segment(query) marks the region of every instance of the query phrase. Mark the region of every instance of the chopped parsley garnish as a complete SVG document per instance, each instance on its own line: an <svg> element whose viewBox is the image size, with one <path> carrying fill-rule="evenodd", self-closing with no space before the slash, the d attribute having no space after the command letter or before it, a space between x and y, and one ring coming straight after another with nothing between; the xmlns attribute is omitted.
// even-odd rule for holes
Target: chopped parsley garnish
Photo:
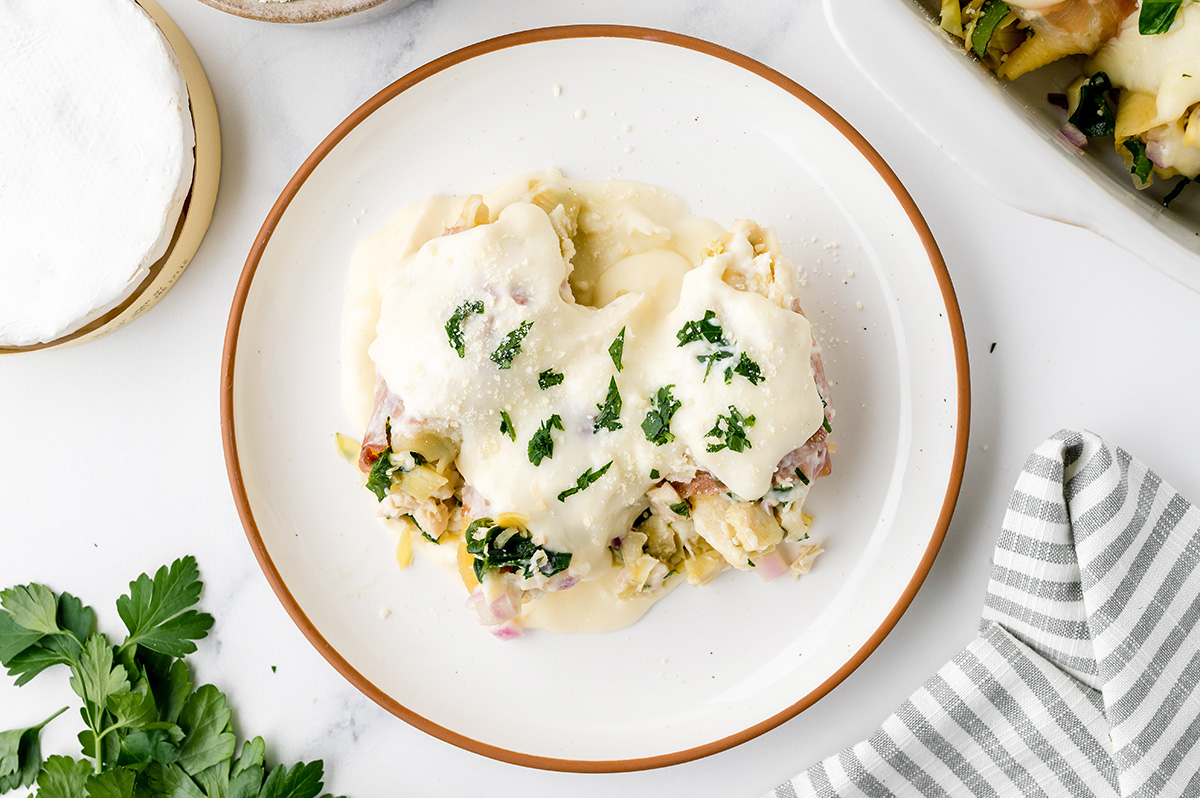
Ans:
<svg viewBox="0 0 1200 798"><path fill-rule="evenodd" d="M687 322L677 333L678 346L682 347L687 344L702 340L712 344L725 343L721 325L713 310L706 310L702 319Z"/></svg>
<svg viewBox="0 0 1200 798"><path fill-rule="evenodd" d="M1177 198L1188 184L1192 182L1188 177L1181 177L1180 179L1166 196L1163 198L1162 203L1164 207L1169 207L1170 203Z"/></svg>
<svg viewBox="0 0 1200 798"><path fill-rule="evenodd" d="M690 518L690 506L686 500L673 504L669 505L669 509L674 513L685 518Z"/></svg>
<svg viewBox="0 0 1200 798"><path fill-rule="evenodd" d="M733 356L731 352L725 349L717 349L710 352L702 354L697 356L697 360L707 364L705 371L704 381L706 381L715 363ZM731 380L730 369L727 369L727 374Z"/></svg>
<svg viewBox="0 0 1200 798"><path fill-rule="evenodd" d="M641 426L646 439L658 446L674 441L675 437L670 431L670 421L675 412L683 405L673 398L671 390L675 385L668 385L659 389ZM650 473L653 478L657 478L657 470Z"/></svg>
<svg viewBox="0 0 1200 798"><path fill-rule="evenodd" d="M594 471L589 467L577 480L575 486L567 489L559 493L557 497L560 502L564 502L570 496L585 490L602 477L609 469L613 463L611 460L598 470Z"/></svg>
<svg viewBox="0 0 1200 798"><path fill-rule="evenodd" d="M1165 33L1170 29L1182 4L1183 0L1143 0L1141 7L1138 21L1139 33L1143 35L1152 35Z"/></svg>
<svg viewBox="0 0 1200 798"><path fill-rule="evenodd" d="M728 415L720 414L714 426L705 436L715 438L721 442L708 444L705 450L711 453L720 451L726 448L739 453L753 447L746 436L746 429L754 426L755 420L754 415L744 416L731 404Z"/></svg>
<svg viewBox="0 0 1200 798"><path fill-rule="evenodd" d="M552 458L554 445L551 433L552 429L564 430L559 414L553 414L547 421L543 422L539 429L534 433L529 442L527 451L529 460L534 466L539 466L543 459Z"/></svg>
<svg viewBox="0 0 1200 798"><path fill-rule="evenodd" d="M390 474L396 468L391 464L390 457L392 450L389 445L378 457L373 464L367 478L366 487L377 496L378 501L382 502L389 493L392 482Z"/></svg>
<svg viewBox="0 0 1200 798"><path fill-rule="evenodd" d="M712 371L714 364L734 357L733 343L724 336L722 326L714 311L706 310L702 319L687 322L677 333L678 347L693 343L702 342L716 347L697 355L697 361L706 364L704 382ZM724 369L725 383L729 384L735 374L741 375L755 385L763 380L759 365L743 351L735 365L727 365Z"/></svg>
<svg viewBox="0 0 1200 798"><path fill-rule="evenodd" d="M487 571L495 569L511 569L521 571L524 577L528 578L539 572L545 576L551 576L565 570L571 563L572 553L552 551L536 544L525 534L518 533L508 536L502 545L496 545L498 539L507 529L496 525L491 518L481 518L471 522L465 534L467 552L474 557L473 568L477 579L482 579Z"/></svg>
<svg viewBox="0 0 1200 798"><path fill-rule="evenodd" d="M650 478L656 480L660 478L660 472L656 469L652 469L650 472Z"/></svg>
<svg viewBox="0 0 1200 798"><path fill-rule="evenodd" d="M538 385L541 390L546 390L551 387L559 385L564 381L565 377L563 373L556 372L552 369L548 369L538 374Z"/></svg>
<svg viewBox="0 0 1200 798"><path fill-rule="evenodd" d="M610 378L607 395L604 403L596 405L600 412L593 424L593 432L595 433L602 429L613 431L621 429L623 424L618 420L622 405L622 400L614 378Z"/></svg>
<svg viewBox="0 0 1200 798"><path fill-rule="evenodd" d="M530 321L524 321L514 330L508 333L497 348L491 353L490 358L503 370L510 369L515 356L521 352L521 343L534 323Z"/></svg>
<svg viewBox="0 0 1200 798"><path fill-rule="evenodd" d="M1133 163L1130 169L1131 174L1136 175L1142 184L1146 184L1153 169L1153 163L1148 156L1145 143L1138 138L1131 138L1123 141L1123 146L1132 156Z"/></svg>
<svg viewBox="0 0 1200 798"><path fill-rule="evenodd" d="M501 422L499 430L502 434L507 435L511 440L516 441L516 430L507 411L501 410Z"/></svg>
<svg viewBox="0 0 1200 798"><path fill-rule="evenodd" d="M983 57L998 25L1010 12L1008 5L1000 0L987 0L982 7L971 36L971 46L978 57Z"/></svg>
<svg viewBox="0 0 1200 798"><path fill-rule="evenodd" d="M626 328L624 325L610 346L608 350L613 363L618 373L622 371L623 367L622 363L624 339Z"/></svg>
<svg viewBox="0 0 1200 798"><path fill-rule="evenodd" d="M1111 82L1105 72L1097 72L1081 85L1079 103L1075 111L1069 118L1069 122L1074 125L1086 136L1102 136L1112 134L1115 130L1115 116L1104 94L1113 88Z"/></svg>
<svg viewBox="0 0 1200 798"><path fill-rule="evenodd" d="M725 375L725 383L730 384L733 374L737 374L744 377L753 385L757 386L763 379L759 365L754 361L743 351L738 362L733 368L726 368Z"/></svg>
<svg viewBox="0 0 1200 798"><path fill-rule="evenodd" d="M460 358L465 358L465 346L462 327L464 320L470 315L481 314L485 311L483 301L476 300L474 301L466 301L459 305L445 325L445 329L450 345L456 352Z"/></svg>

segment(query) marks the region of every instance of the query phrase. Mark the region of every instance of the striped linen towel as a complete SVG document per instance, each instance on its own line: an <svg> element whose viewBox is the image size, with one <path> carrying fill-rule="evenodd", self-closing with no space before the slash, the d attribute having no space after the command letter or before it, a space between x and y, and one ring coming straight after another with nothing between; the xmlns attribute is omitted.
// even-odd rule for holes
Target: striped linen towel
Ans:
<svg viewBox="0 0 1200 798"><path fill-rule="evenodd" d="M1028 460L1012 494L997 549L978 637L916 692L866 740L806 770L773 791L774 798L817 796L1047 796L1200 797L1200 512L1132 456L1091 433L1062 431L1040 446Z"/></svg>

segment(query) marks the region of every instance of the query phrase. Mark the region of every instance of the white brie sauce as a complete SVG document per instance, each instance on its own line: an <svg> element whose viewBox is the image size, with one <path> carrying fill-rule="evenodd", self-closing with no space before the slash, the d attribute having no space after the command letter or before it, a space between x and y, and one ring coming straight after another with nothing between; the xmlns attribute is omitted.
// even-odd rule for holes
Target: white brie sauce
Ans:
<svg viewBox="0 0 1200 798"><path fill-rule="evenodd" d="M1181 119L1190 107L1200 102L1200 3L1189 3L1180 6L1171 29L1161 34L1143 35L1138 32L1138 14L1132 14L1125 19L1119 34L1108 42L1092 57L1093 69L1106 72L1115 86L1156 95L1158 116L1153 124L1164 124Z"/></svg>
<svg viewBox="0 0 1200 798"><path fill-rule="evenodd" d="M548 608L520 616L525 624L594 631L626 625L642 614L659 591L625 590L628 607L617 611L620 581L613 550L651 506L654 486L687 483L706 473L722 486L721 511L762 499L774 488L777 465L820 430L827 414L814 376L812 332L794 300L798 282L793 265L777 256L773 235L745 222L726 233L715 223L693 217L681 199L659 188L628 182L583 182L550 173L519 178L472 200L434 197L405 209L361 246L353 263L344 319L344 383L349 411L361 428L368 427L378 379L403 407L390 421L391 442L416 430L453 443L455 472L472 493L458 528L479 517L520 519L515 526L540 548L570 554L569 580L594 583L552 593L563 584L525 578L516 597ZM749 567L745 559L771 552L783 531L767 544L734 540L730 565ZM679 525L675 541L694 535L692 519L662 511ZM437 520L418 511L411 515L423 531ZM503 591L484 580L485 602Z"/></svg>
<svg viewBox="0 0 1200 798"><path fill-rule="evenodd" d="M134 0L92 0L67 4L45 0L4 0L0 5L0 191L0 345L19 346L51 341L75 331L119 305L144 281L150 267L166 252L192 181L194 138L186 85L175 56L158 27Z"/></svg>

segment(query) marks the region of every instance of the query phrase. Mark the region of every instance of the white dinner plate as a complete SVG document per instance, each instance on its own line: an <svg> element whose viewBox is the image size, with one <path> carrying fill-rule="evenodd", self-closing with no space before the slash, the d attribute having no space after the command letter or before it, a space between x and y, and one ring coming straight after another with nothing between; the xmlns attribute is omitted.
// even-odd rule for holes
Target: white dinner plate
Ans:
<svg viewBox="0 0 1200 798"><path fill-rule="evenodd" d="M830 690L874 649L908 605L933 561L957 497L966 452L969 394L965 340L949 276L927 227L905 189L875 151L835 113L795 83L751 60L710 44L661 31L595 26L530 31L479 44L433 62L383 90L339 126L301 167L272 209L250 253L230 315L222 380L223 429L231 485L253 549L282 603L315 646L351 682L386 709L431 734L478 753L529 766L580 771L634 770L685 761L736 745L792 717ZM348 263L356 244L404 205L434 192L465 194L492 186L513 175L552 166L578 178L621 177L667 186L689 200L697 213L724 223L745 216L777 227L785 253L809 272L804 306L822 343L836 409L833 475L817 484L808 506L827 551L799 583L728 572L704 589L681 587L628 630L601 635L557 635L535 631L503 643L478 625L461 589L423 561L400 573L389 536L373 517L374 501L334 450L334 432L350 431L339 390L339 324Z"/></svg>

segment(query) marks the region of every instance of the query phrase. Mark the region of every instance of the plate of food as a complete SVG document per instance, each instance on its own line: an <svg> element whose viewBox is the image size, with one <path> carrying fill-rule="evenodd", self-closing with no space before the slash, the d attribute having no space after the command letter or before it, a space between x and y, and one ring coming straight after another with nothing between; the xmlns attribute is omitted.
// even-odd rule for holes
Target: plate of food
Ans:
<svg viewBox="0 0 1200 798"><path fill-rule="evenodd" d="M872 82L953 160L1004 201L1027 212L1090 229L1122 246L1186 286L1200 291L1200 191L1194 183L1200 168L1200 5L1190 2L1139 3L1135 0L876 0L826 0L826 15L841 46Z"/></svg>
<svg viewBox="0 0 1200 798"><path fill-rule="evenodd" d="M798 714L847 676L889 632L916 593L945 535L961 481L969 421L969 385L963 329L948 272L915 204L876 151L837 114L794 82L735 52L679 35L637 28L585 26L536 30L490 40L436 60L381 91L332 132L289 182L254 242L231 309L222 372L223 434L231 487L253 551L289 615L328 661L371 699L414 726L468 750L527 766L578 771L634 770L686 761L736 745Z"/></svg>

